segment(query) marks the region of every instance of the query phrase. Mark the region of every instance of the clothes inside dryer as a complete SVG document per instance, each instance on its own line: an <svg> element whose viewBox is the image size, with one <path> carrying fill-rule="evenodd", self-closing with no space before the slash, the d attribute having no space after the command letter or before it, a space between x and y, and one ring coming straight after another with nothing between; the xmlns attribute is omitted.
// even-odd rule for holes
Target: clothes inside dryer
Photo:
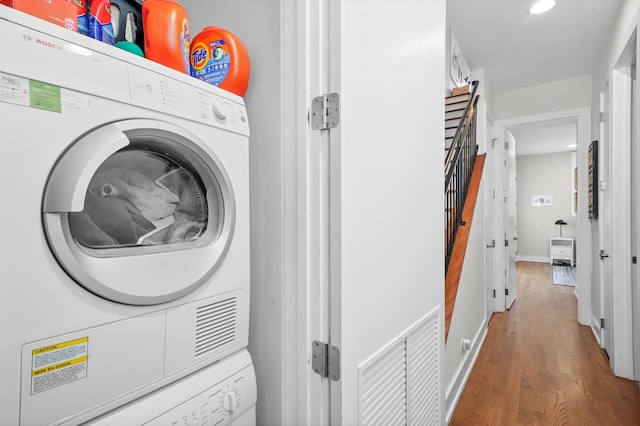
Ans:
<svg viewBox="0 0 640 426"><path fill-rule="evenodd" d="M70 214L69 221L71 234L78 243L92 249L168 244L193 241L199 238L207 228L209 211L216 212L220 209L215 206L208 206L202 183L188 170L169 157L156 152L135 149L117 152L107 159L95 173L86 192L84 211ZM212 221L209 226L218 226L217 221Z"/></svg>

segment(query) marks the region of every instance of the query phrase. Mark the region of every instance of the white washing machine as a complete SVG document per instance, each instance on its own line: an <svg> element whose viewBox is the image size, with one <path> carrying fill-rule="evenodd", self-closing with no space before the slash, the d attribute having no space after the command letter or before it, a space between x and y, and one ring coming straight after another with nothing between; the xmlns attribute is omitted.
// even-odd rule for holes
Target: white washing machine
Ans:
<svg viewBox="0 0 640 426"><path fill-rule="evenodd" d="M160 65L0 5L0 118L4 164L0 167L3 233L0 242L0 270L2 275L0 361L0 425L76 424L91 421L130 404L173 394L169 387L179 385L179 400L184 401L208 391L199 385L190 390L188 383L201 380L226 388L225 396L217 399L228 409L225 416L209 417L209 424L250 418L255 404L255 377L248 352L249 288L249 215L248 124L243 99ZM237 374L242 374L242 387L226 383Z"/></svg>

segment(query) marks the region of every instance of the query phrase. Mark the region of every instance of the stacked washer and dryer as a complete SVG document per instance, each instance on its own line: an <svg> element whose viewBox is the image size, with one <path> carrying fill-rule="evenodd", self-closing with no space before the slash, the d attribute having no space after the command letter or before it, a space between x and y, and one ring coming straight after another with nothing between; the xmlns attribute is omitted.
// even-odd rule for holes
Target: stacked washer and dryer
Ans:
<svg viewBox="0 0 640 426"><path fill-rule="evenodd" d="M152 62L0 5L0 115L4 164L0 167L3 229L0 245L0 270L2 275L0 361L0 424L30 425L95 424L255 425L256 381L251 359L247 351L249 315L249 129L244 99Z"/></svg>

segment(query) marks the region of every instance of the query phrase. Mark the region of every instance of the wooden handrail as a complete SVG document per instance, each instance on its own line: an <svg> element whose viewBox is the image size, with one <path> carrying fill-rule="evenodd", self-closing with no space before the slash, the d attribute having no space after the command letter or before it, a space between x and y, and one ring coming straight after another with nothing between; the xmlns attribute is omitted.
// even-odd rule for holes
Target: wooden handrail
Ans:
<svg viewBox="0 0 640 426"><path fill-rule="evenodd" d="M472 84L473 89L464 114L458 126L451 146L447 154L445 162L445 271L448 269L455 240L458 229L462 222L462 212L468 189L470 179L477 153L476 136L476 107L479 97L475 95L479 83L475 80Z"/></svg>

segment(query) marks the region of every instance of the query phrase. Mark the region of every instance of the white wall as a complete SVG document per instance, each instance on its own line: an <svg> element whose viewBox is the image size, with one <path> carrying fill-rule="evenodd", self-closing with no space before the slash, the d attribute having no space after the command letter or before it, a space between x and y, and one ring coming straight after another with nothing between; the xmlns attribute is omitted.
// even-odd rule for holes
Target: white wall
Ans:
<svg viewBox="0 0 640 426"><path fill-rule="evenodd" d="M258 394L257 417L263 425L282 425L282 404L284 367L283 356L284 341L282 320L284 308L284 264L283 192L282 181L283 167L282 88L281 2L277 0L254 1L250 0L217 0L213 3L196 0L181 0L189 15L192 37L206 26L214 25L223 27L231 31L242 40L248 50L251 64L251 73L249 85L245 98L251 130L250 145L251 235L251 310L249 346L257 374Z"/></svg>
<svg viewBox="0 0 640 426"><path fill-rule="evenodd" d="M472 71L471 78L472 81L476 80L480 82L477 91L479 98L477 106L477 129L476 129L478 149L478 153L490 152L491 141L487 139L487 121L493 121L493 93L489 77L484 69L477 69Z"/></svg>
<svg viewBox="0 0 640 426"><path fill-rule="evenodd" d="M557 219L563 219L567 222L562 231L564 237L576 238L576 218L572 216L572 170L571 151L561 153L521 156L517 157L517 171L518 175L517 188L518 259L536 261L549 260L549 237L559 236L559 226L554 224ZM538 207L532 206L531 199L532 195L553 195L553 206Z"/></svg>
<svg viewBox="0 0 640 426"><path fill-rule="evenodd" d="M579 78L565 80L509 91L494 94L492 109L494 119L498 120L536 114L571 109L590 105L592 100L591 93L591 76L584 76Z"/></svg>
<svg viewBox="0 0 640 426"><path fill-rule="evenodd" d="M592 111L592 134L596 140L599 135L599 119L598 114L600 110L600 100L599 95L609 78L611 69L628 40L639 19L637 14L640 7L640 0L623 0L613 27L603 49L598 58L592 76L592 96L591 101L593 106Z"/></svg>
<svg viewBox="0 0 640 426"><path fill-rule="evenodd" d="M445 351L445 370L444 375L446 387L446 397L448 417L452 415L465 383L470 373L486 332L488 317L485 311L485 287L484 278L485 244L483 232L483 222L484 202L481 190L477 199L459 286L451 321ZM469 339L471 343L471 350L461 350L461 339Z"/></svg>

